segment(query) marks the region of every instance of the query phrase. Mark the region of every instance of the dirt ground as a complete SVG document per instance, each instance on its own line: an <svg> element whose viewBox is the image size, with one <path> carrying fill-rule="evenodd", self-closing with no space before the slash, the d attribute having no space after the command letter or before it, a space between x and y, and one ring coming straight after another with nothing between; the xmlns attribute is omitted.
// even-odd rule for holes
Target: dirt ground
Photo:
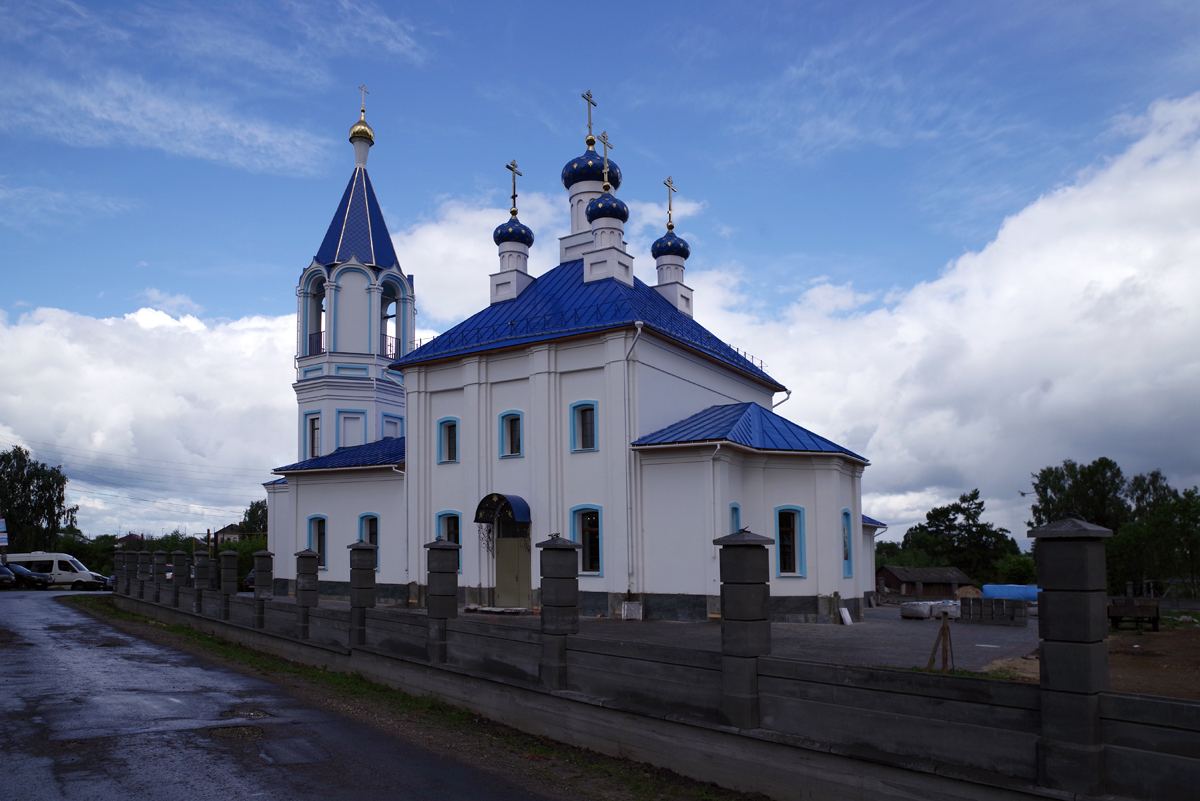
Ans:
<svg viewBox="0 0 1200 801"><path fill-rule="evenodd" d="M1109 643L1110 687L1115 691L1146 694L1200 701L1200 622L1178 622L1176 618L1164 618L1159 632L1152 632L1148 625L1139 631L1127 623L1118 633L1110 630ZM1011 671L1015 680L1037 683L1039 676L1039 663L1035 655L998 661L988 668ZM1200 615L1195 615L1193 620L1200 621Z"/></svg>

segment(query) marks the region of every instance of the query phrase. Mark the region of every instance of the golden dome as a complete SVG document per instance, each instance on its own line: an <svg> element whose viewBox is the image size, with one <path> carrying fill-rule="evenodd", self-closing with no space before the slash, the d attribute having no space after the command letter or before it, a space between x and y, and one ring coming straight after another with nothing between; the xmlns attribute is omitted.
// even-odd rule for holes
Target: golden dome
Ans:
<svg viewBox="0 0 1200 801"><path fill-rule="evenodd" d="M374 140L374 135L373 130L365 120L365 107L360 114L360 120L355 123L350 129L349 136L351 141L357 137L363 137L373 144Z"/></svg>

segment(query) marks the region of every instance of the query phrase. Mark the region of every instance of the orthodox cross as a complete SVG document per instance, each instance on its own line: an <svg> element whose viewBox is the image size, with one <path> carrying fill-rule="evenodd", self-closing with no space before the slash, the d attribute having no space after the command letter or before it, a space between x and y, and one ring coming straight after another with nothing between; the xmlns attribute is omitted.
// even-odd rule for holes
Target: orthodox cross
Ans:
<svg viewBox="0 0 1200 801"><path fill-rule="evenodd" d="M365 98L366 94L369 94L365 85L365 84L358 87L362 92L362 110L365 114Z"/></svg>
<svg viewBox="0 0 1200 801"><path fill-rule="evenodd" d="M672 231L674 227L673 222L673 193L677 193L677 189L674 186L673 181L670 175L667 180L663 182L668 188L668 217L667 230Z"/></svg>
<svg viewBox="0 0 1200 801"><path fill-rule="evenodd" d="M607 132L605 130L597 140L603 145L604 153L604 167L603 171L604 181L604 191L608 192L610 188L609 181L609 173L608 150L613 148L607 136Z"/></svg>
<svg viewBox="0 0 1200 801"><path fill-rule="evenodd" d="M516 177L523 174L517 168L517 162L514 160L505 167L512 172L512 193L511 197L512 203L512 207L510 210L511 215L515 218L517 214L516 200L518 195L516 189Z"/></svg>
<svg viewBox="0 0 1200 801"><path fill-rule="evenodd" d="M588 136L592 137L592 116L591 112L593 107L597 106L589 89L580 96L587 102L588 122Z"/></svg>

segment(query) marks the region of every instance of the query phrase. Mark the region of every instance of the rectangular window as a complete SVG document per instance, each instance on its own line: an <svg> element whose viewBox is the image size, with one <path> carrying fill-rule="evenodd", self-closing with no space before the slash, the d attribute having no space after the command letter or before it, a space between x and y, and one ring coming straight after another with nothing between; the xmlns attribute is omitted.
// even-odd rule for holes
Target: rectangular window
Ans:
<svg viewBox="0 0 1200 801"><path fill-rule="evenodd" d="M852 530L850 514L848 510L843 510L842 517L843 555L844 562L843 567L843 576L850 579L853 575L853 570L852 557L853 553L852 542Z"/></svg>
<svg viewBox="0 0 1200 801"><path fill-rule="evenodd" d="M307 458L317 458L320 454L320 415L310 415L308 418L308 453Z"/></svg>
<svg viewBox="0 0 1200 801"><path fill-rule="evenodd" d="M597 510L584 510L578 513L578 526L581 545L581 573L599 573L601 568L601 537L599 513Z"/></svg>
<svg viewBox="0 0 1200 801"><path fill-rule="evenodd" d="M460 518L456 515L447 515L443 517L443 536L446 541L456 544L461 544L460 537Z"/></svg>
<svg viewBox="0 0 1200 801"><path fill-rule="evenodd" d="M383 438L398 438L402 436L401 429L401 419L384 415L383 420Z"/></svg>
<svg viewBox="0 0 1200 801"><path fill-rule="evenodd" d="M312 520L313 530L313 541L314 549L318 555L318 567L326 567L326 520L323 518L316 518Z"/></svg>
<svg viewBox="0 0 1200 801"><path fill-rule="evenodd" d="M779 573L784 574L793 574L799 572L797 566L797 513L793 511L779 511L778 516L778 545Z"/></svg>
<svg viewBox="0 0 1200 801"><path fill-rule="evenodd" d="M439 422L438 462L458 462L457 420L452 419Z"/></svg>
<svg viewBox="0 0 1200 801"><path fill-rule="evenodd" d="M514 415L505 418L506 430L506 455L519 455L522 453L521 430L521 417Z"/></svg>

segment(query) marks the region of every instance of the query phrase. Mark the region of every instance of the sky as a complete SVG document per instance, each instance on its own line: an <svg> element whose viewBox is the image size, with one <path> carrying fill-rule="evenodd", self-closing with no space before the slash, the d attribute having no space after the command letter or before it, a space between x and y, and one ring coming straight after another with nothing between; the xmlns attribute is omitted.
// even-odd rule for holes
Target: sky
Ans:
<svg viewBox="0 0 1200 801"><path fill-rule="evenodd" d="M586 89L596 98L595 131L608 131L632 215L626 231L638 276L653 281L649 244L664 231L667 176L675 181L677 232L692 244L687 277L701 323L758 359L793 393L777 412L871 459L863 479L864 509L898 538L930 508L979 487L990 519L1024 540L1031 472L1067 459L1113 458L1131 475L1160 467L1177 487L1200 484L1198 259L1200 242L1200 7L1192 3L564 3L89 3L0 1L0 376L0 450L19 443L66 472L85 534L216 528L238 519L274 466L295 461L294 283L315 254L354 164L346 136L367 85L367 118L377 134L368 168L404 270L415 277L421 334L440 332L487 304L487 276L497 265L491 230L508 216L509 160L518 160L521 217L536 233L531 272L552 268L568 220L561 165L584 150Z"/></svg>

